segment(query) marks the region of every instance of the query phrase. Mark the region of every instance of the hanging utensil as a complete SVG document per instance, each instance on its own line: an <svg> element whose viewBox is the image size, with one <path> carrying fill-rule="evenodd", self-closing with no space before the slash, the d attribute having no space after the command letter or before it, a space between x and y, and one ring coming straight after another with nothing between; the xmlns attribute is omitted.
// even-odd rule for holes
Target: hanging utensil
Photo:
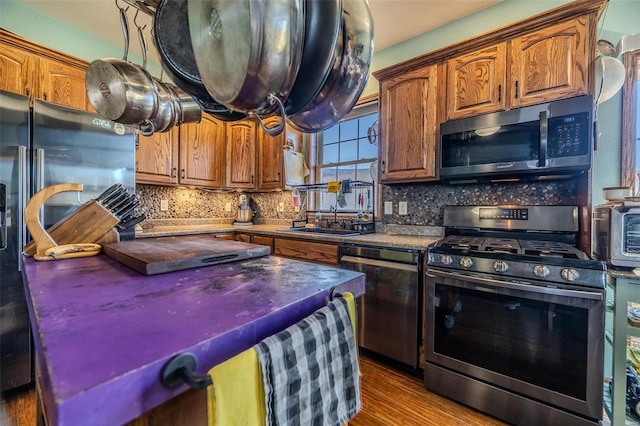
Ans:
<svg viewBox="0 0 640 426"><path fill-rule="evenodd" d="M177 87L189 94L202 110L217 119L223 121L235 121L246 118L246 114L233 111L214 100L208 92L204 85L196 64L189 30L187 6L187 0L162 0L158 6L153 20L154 29L153 33L154 41L162 62L162 68Z"/></svg>
<svg viewBox="0 0 640 426"><path fill-rule="evenodd" d="M188 0L189 28L197 67L207 90L213 98L233 110L253 114L258 118L263 129L273 136L281 133L284 128L285 113L283 104L295 82L301 60L304 37L304 0L261 1L245 0ZM274 128L267 128L261 119L277 111L283 119Z"/></svg>
<svg viewBox="0 0 640 426"><path fill-rule="evenodd" d="M92 62L88 67L85 78L85 84L89 101L99 115L123 124L139 124L153 116L157 110L157 98L151 76L143 69L127 61L127 57L129 46L129 29L126 11L118 6L120 10L120 17L125 43L123 60L113 58L101 59Z"/></svg>
<svg viewBox="0 0 640 426"><path fill-rule="evenodd" d="M341 54L337 54L331 71L322 88L312 102L299 113L287 116L291 126L303 132L319 132L341 120L353 108L365 87L369 76L369 69L373 55L374 35L373 20L366 0L343 1L343 14L342 35L338 37L344 42L339 47Z"/></svg>

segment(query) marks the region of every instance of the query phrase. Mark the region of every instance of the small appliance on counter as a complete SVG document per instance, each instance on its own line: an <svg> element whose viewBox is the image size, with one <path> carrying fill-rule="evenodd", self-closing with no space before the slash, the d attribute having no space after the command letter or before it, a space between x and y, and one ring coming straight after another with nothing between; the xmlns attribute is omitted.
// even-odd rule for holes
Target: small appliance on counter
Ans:
<svg viewBox="0 0 640 426"><path fill-rule="evenodd" d="M242 226L243 225L253 225L252 220L254 213L250 206L250 200L248 196L242 193L239 198L240 204L236 212L236 219L233 224Z"/></svg>
<svg viewBox="0 0 640 426"><path fill-rule="evenodd" d="M630 197L622 199L609 201L605 204L593 207L593 239L592 244L594 258L604 261L613 266L627 268L635 268L640 267L640 198L634 197Z"/></svg>

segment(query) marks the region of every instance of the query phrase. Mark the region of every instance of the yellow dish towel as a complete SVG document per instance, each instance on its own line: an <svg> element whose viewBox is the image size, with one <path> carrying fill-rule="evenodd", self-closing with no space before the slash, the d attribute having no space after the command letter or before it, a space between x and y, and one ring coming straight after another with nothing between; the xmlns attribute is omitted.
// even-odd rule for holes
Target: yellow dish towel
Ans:
<svg viewBox="0 0 640 426"><path fill-rule="evenodd" d="M208 396L208 417L210 426L257 426L264 425L266 417L265 398L261 368L255 348L251 348L212 368L209 372L214 384L207 388Z"/></svg>

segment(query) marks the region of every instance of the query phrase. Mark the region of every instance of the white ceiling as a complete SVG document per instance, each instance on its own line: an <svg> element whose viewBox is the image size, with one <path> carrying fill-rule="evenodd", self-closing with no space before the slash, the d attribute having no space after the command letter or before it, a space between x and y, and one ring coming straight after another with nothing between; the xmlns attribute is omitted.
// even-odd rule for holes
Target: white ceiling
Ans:
<svg viewBox="0 0 640 426"><path fill-rule="evenodd" d="M374 23L374 36L375 50L378 51L455 20L495 4L503 0L368 0ZM18 2L49 16L116 45L122 45L123 39L119 21L118 9L114 0L17 0ZM152 18L144 13L139 13L137 21L143 28L146 24L145 35L148 45L153 49L150 33ZM131 31L131 51L140 54L133 22L135 10L131 7L128 12ZM151 51L150 58L157 57L157 53ZM124 1L120 0L120 5L127 5Z"/></svg>

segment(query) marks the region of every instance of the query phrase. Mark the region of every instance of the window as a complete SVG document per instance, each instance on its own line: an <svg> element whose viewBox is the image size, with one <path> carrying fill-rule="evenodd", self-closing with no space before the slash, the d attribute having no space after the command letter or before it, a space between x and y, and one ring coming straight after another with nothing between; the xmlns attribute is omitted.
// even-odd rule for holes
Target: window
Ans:
<svg viewBox="0 0 640 426"><path fill-rule="evenodd" d="M377 103L371 103L355 109L337 124L323 131L318 137L317 152L318 163L316 181L322 183L349 179L359 181L373 182L372 169L377 162L378 150L377 146L369 142L368 133L369 129L378 118ZM342 207L338 206L338 211L355 211L364 210L373 203L372 196L367 190L359 189L345 195L346 206ZM317 202L318 210L327 211L337 204L337 195L332 193L319 192ZM364 207L356 202L360 199L360 195L362 195Z"/></svg>

